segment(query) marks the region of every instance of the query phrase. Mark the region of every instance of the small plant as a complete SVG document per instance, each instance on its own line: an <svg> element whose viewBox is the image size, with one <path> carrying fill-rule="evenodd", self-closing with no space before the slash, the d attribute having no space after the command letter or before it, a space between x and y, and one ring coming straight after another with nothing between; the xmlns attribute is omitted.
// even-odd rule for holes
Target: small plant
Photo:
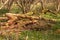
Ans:
<svg viewBox="0 0 60 40"><path fill-rule="evenodd" d="M6 13L10 11L7 9L0 9L0 15Z"/></svg>

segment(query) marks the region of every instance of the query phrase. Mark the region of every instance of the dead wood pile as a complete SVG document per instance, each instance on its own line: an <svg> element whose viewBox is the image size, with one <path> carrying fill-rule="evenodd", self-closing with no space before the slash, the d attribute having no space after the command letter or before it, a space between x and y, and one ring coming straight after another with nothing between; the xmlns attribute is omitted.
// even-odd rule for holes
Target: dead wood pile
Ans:
<svg viewBox="0 0 60 40"><path fill-rule="evenodd" d="M51 29L51 28L55 22L56 21L54 21L50 19L41 18L43 17L39 16L40 17L34 16L30 16L23 14L18 14L6 13L4 17L0 17L0 20L8 20L5 22L0 22L0 34L4 32L3 31L11 33L9 32L13 31L11 32L16 32L16 33L21 31L24 30L47 30Z"/></svg>

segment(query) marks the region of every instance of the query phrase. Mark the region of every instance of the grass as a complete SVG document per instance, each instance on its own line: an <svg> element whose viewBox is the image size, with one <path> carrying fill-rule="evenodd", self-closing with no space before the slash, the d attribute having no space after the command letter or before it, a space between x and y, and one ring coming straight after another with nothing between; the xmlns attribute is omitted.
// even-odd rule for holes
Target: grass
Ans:
<svg viewBox="0 0 60 40"><path fill-rule="evenodd" d="M60 35L59 36L55 34L51 31L47 32L49 33L44 33L44 31L26 31L25 33L25 30L22 34L23 37L22 38L24 37L24 39L27 35L28 36L28 40L57 40L58 39L59 40L60 38L59 39ZM56 38L56 36L57 36L57 37Z"/></svg>
<svg viewBox="0 0 60 40"><path fill-rule="evenodd" d="M9 12L8 9L0 9L0 15L5 13Z"/></svg>
<svg viewBox="0 0 60 40"><path fill-rule="evenodd" d="M26 40L27 37L27 40L60 40L60 35L58 33L58 35L53 33L50 29L50 31L46 33L43 31L31 31L25 30L27 31L23 31L18 38L20 40ZM9 40L9 38L12 40L17 39L15 38L16 36L15 35L11 35L10 37L6 35L5 37L3 36L0 37L0 40Z"/></svg>

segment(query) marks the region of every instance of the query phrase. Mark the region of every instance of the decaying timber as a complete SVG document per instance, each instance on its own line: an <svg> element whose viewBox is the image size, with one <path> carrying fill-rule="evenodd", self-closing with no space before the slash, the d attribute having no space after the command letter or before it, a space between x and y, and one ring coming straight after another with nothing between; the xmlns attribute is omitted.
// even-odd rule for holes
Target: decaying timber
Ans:
<svg viewBox="0 0 60 40"><path fill-rule="evenodd" d="M40 17L36 16L30 16L23 14L17 14L7 13L6 12L5 17L0 17L0 20L8 20L5 22L0 22L0 26L2 30L7 30L5 31L9 30L20 30L18 32L22 30L47 30L51 29L51 28L55 22L54 20L42 18L40 15ZM16 31L14 31L14 32L15 32Z"/></svg>

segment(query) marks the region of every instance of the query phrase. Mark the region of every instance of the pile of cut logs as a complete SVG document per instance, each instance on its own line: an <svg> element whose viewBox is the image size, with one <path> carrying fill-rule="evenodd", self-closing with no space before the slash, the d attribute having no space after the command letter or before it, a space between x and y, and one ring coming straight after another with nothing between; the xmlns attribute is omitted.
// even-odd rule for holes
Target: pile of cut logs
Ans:
<svg viewBox="0 0 60 40"><path fill-rule="evenodd" d="M10 33L12 32L16 32L17 33L24 30L47 30L51 29L51 28L55 22L56 21L54 21L50 19L42 18L40 15L39 17L35 16L30 16L23 14L16 14L10 13L6 13L5 16L1 17L0 16L0 20L8 20L5 22L0 22L0 34L3 34L3 31Z"/></svg>

